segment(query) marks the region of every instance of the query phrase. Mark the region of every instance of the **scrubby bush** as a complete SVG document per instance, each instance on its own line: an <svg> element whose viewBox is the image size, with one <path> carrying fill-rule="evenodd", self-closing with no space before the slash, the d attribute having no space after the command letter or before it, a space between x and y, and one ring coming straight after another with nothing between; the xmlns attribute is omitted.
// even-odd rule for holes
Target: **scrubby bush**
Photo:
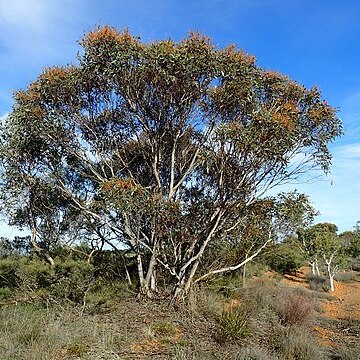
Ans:
<svg viewBox="0 0 360 360"><path fill-rule="evenodd" d="M349 268L354 271L360 272L360 257L358 258L352 258L350 259Z"/></svg>
<svg viewBox="0 0 360 360"><path fill-rule="evenodd" d="M308 282L311 290L319 291L323 291L328 292L330 289L328 281L325 277L317 275L311 274L310 273L307 277Z"/></svg>
<svg viewBox="0 0 360 360"><path fill-rule="evenodd" d="M335 275L334 278L336 281L345 282L350 282L355 279L358 275L358 273L354 271L348 271L346 272L342 272Z"/></svg>
<svg viewBox="0 0 360 360"><path fill-rule="evenodd" d="M260 346L256 345L250 345L252 346L243 347L240 351L240 353L236 355L236 360L276 360L279 358L278 357L274 355L268 350Z"/></svg>
<svg viewBox="0 0 360 360"><path fill-rule="evenodd" d="M358 348L351 348L348 346L343 346L345 345L341 346L336 349L334 349L332 358L335 360L359 360L360 358L360 349Z"/></svg>
<svg viewBox="0 0 360 360"><path fill-rule="evenodd" d="M0 301L2 300L6 300L11 298L13 295L13 290L11 288L7 287L0 287Z"/></svg>
<svg viewBox="0 0 360 360"><path fill-rule="evenodd" d="M54 269L54 281L49 288L50 294L56 298L69 300L76 303L83 303L85 294L86 294L94 284L95 280L93 272L94 270L91 265L84 261L75 261L71 260L56 265Z"/></svg>
<svg viewBox="0 0 360 360"><path fill-rule="evenodd" d="M94 271L93 266L83 261L78 261L70 260L63 262L58 262L54 267L50 267L44 262L36 258L32 259L24 257L14 258L0 259L0 289L3 288L11 289L12 296L16 296L16 292L31 292L40 295L49 299L64 300L68 300L76 303L83 302L85 294L95 282Z"/></svg>
<svg viewBox="0 0 360 360"><path fill-rule="evenodd" d="M283 297L279 299L278 305L277 309L280 316L281 320L284 325L299 325L306 324L313 318L314 312L314 303L304 296L295 294L291 294L285 293Z"/></svg>
<svg viewBox="0 0 360 360"><path fill-rule="evenodd" d="M275 345L279 359L284 360L325 360L326 358L323 350L314 338L313 334L305 328L292 326L290 327L284 328L282 332L278 336L278 341Z"/></svg>
<svg viewBox="0 0 360 360"><path fill-rule="evenodd" d="M19 286L20 279L19 272L19 259L5 258L0 260L0 288L3 287L15 288Z"/></svg>

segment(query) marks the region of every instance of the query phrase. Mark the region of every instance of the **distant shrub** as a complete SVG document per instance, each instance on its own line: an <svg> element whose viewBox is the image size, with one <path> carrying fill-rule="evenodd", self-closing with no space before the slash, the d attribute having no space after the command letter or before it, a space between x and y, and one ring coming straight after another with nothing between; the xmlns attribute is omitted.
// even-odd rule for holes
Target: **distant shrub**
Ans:
<svg viewBox="0 0 360 360"><path fill-rule="evenodd" d="M68 300L75 303L82 303L84 299L85 294L91 287L94 283L94 268L85 261L79 261L70 260L63 262L59 262L52 268L47 264L39 259L31 259L26 257L14 258L9 257L0 260L0 288L12 289L13 294L17 291L27 292L28 291L36 292L43 297L56 300ZM10 290L1 290L5 294Z"/></svg>
<svg viewBox="0 0 360 360"><path fill-rule="evenodd" d="M354 258L350 259L350 266L349 266L351 270L355 271L360 272L360 257L358 258Z"/></svg>
<svg viewBox="0 0 360 360"><path fill-rule="evenodd" d="M309 274L307 277L308 282L311 290L319 291L323 291L328 292L330 289L328 282L328 281L325 277L312 274Z"/></svg>
<svg viewBox="0 0 360 360"><path fill-rule="evenodd" d="M273 270L282 274L292 272L300 268L304 263L304 258L302 253L294 245L286 243L282 243L278 244L275 244L266 250L262 256L266 264Z"/></svg>
<svg viewBox="0 0 360 360"><path fill-rule="evenodd" d="M351 272L343 272L336 274L334 278L336 281L345 282L349 282L355 279L358 275L358 273L353 271Z"/></svg>

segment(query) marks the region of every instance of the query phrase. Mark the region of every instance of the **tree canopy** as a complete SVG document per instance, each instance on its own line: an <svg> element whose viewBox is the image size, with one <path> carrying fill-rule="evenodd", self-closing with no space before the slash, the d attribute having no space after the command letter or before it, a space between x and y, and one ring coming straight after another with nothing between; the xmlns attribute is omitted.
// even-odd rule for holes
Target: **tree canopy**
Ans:
<svg viewBox="0 0 360 360"><path fill-rule="evenodd" d="M88 33L80 42L83 48L76 65L46 68L27 89L16 92L14 109L1 129L1 148L3 205L12 222L31 229L34 242L65 237L81 232L83 226L96 238L106 226L106 241L136 253L140 292L147 295L158 290L157 276L160 272L173 287L174 297L184 297L194 281L207 271L199 268L209 252L220 242L252 242L251 252L255 253L269 241L274 240L279 225L295 218L289 206L284 210L285 199L267 196L268 190L280 184L310 177L310 170L328 171L332 159L327 145L342 133L342 127L335 110L323 99L317 88L308 89L283 75L258 67L254 58L233 46L217 49L207 37L194 32L179 42L168 40L146 43L126 31L120 32L106 25Z"/></svg>

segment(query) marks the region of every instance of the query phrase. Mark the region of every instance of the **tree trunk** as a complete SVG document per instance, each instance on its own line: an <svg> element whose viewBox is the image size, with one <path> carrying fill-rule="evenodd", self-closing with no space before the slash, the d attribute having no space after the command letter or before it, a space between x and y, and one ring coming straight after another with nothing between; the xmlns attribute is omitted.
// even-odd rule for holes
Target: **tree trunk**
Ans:
<svg viewBox="0 0 360 360"><path fill-rule="evenodd" d="M242 274L243 288L247 287L246 286L246 262L243 266L243 274Z"/></svg>
<svg viewBox="0 0 360 360"><path fill-rule="evenodd" d="M315 262L314 260L309 263L311 267L311 271L312 275L317 275L316 272Z"/></svg>
<svg viewBox="0 0 360 360"><path fill-rule="evenodd" d="M327 272L329 280L330 286L330 291L334 292L333 291L335 290L334 281L334 276L335 274L333 270L332 272L332 260L333 256L332 255L328 261L325 257L324 255L324 259L327 266Z"/></svg>
<svg viewBox="0 0 360 360"><path fill-rule="evenodd" d="M139 282L139 291L138 298L147 297L148 297L149 293L148 295L149 290L145 280L144 275L142 260L141 255L138 253L136 256L137 263L137 267Z"/></svg>
<svg viewBox="0 0 360 360"><path fill-rule="evenodd" d="M155 254L156 249L154 247L153 253L150 259L146 276L145 281L147 285L152 291L156 292L157 288L156 279L156 252Z"/></svg>
<svg viewBox="0 0 360 360"><path fill-rule="evenodd" d="M158 291L157 284L156 269L154 268L151 275L150 282L150 288L152 292L157 293Z"/></svg>
<svg viewBox="0 0 360 360"><path fill-rule="evenodd" d="M148 298L153 298L154 294L158 292L157 284L156 265L156 259L155 254L151 257L148 268L146 272L146 276L144 276L144 271L141 256L139 253L138 258L138 264L139 286L139 293L138 297L141 298L143 297Z"/></svg>
<svg viewBox="0 0 360 360"><path fill-rule="evenodd" d="M335 290L334 283L334 276L333 274L329 274L330 290L331 291L333 292Z"/></svg>
<svg viewBox="0 0 360 360"><path fill-rule="evenodd" d="M316 275L318 276L322 275L321 274L319 270L318 261L317 257L316 256L314 260Z"/></svg>
<svg viewBox="0 0 360 360"><path fill-rule="evenodd" d="M38 255L46 260L50 265L52 268L55 264L55 262L48 252L39 246L36 240L37 236L37 232L35 228L33 228L31 232L31 244L34 249L38 254Z"/></svg>
<svg viewBox="0 0 360 360"><path fill-rule="evenodd" d="M176 304L180 304L185 302L186 297L189 290L189 280L187 280L187 277L186 272L180 279L177 283L174 288L173 297L172 295L171 303Z"/></svg>
<svg viewBox="0 0 360 360"><path fill-rule="evenodd" d="M130 275L130 273L129 272L126 264L124 264L124 265L126 276L127 281L130 286L132 285L132 281Z"/></svg>

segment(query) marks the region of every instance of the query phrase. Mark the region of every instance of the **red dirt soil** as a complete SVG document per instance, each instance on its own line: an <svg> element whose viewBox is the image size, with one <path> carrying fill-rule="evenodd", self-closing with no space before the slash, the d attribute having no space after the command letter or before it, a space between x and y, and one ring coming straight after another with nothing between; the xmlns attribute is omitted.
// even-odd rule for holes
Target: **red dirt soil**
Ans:
<svg viewBox="0 0 360 360"><path fill-rule="evenodd" d="M329 295L333 296L336 300L328 301L324 301L322 305L324 312L322 316L333 319L347 319L360 320L360 275L358 278L347 283L335 281L335 292L329 292ZM306 280L306 275L310 272L309 268L303 267L294 275L285 275L284 279L281 282L285 285L293 287L302 287L309 288L308 284Z"/></svg>
<svg viewBox="0 0 360 360"><path fill-rule="evenodd" d="M355 320L360 321L360 276L347 283L335 281L335 292L328 292L332 296L336 299L330 300L322 300L321 303L323 312L322 316L329 319L336 320ZM306 280L306 275L309 273L310 269L305 267L297 271L297 273L293 275L285 275L284 279L281 281L284 285L292 287L300 287L309 288L308 284ZM339 333L339 332L316 325L314 329L318 335L322 344L329 347L336 347L336 339L343 337L343 334Z"/></svg>

